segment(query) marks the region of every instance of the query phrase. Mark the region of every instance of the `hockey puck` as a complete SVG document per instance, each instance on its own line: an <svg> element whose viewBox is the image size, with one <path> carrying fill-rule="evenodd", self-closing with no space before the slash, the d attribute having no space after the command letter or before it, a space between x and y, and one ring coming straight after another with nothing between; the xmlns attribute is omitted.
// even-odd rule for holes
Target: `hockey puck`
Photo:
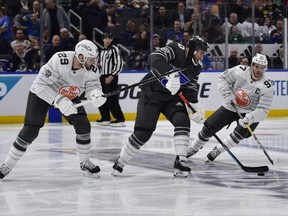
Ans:
<svg viewBox="0 0 288 216"><path fill-rule="evenodd" d="M258 176L264 176L266 174L264 173L258 173Z"/></svg>

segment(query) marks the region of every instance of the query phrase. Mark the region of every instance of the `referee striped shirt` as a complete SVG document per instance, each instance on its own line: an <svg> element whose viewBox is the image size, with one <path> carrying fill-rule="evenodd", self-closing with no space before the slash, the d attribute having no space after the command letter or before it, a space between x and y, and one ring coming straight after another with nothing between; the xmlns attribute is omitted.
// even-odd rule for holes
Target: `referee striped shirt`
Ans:
<svg viewBox="0 0 288 216"><path fill-rule="evenodd" d="M102 75L111 75L116 76L122 71L123 67L123 60L120 54L118 47L114 46L116 45L112 45L107 48L103 48L100 52L100 64L101 68L100 73Z"/></svg>

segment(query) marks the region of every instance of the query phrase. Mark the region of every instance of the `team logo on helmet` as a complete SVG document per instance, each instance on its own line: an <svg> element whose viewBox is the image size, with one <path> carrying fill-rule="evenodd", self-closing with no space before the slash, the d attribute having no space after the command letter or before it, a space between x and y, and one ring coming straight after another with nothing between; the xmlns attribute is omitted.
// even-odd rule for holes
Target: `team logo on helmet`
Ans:
<svg viewBox="0 0 288 216"><path fill-rule="evenodd" d="M79 44L79 47L82 47L88 50L88 51L92 51L92 49L88 46L85 44Z"/></svg>
<svg viewBox="0 0 288 216"><path fill-rule="evenodd" d="M238 90L237 90L235 94L236 98L236 102L238 106L239 105L241 107L246 107L250 105L251 101L251 100L249 96L245 90L241 89L240 89Z"/></svg>

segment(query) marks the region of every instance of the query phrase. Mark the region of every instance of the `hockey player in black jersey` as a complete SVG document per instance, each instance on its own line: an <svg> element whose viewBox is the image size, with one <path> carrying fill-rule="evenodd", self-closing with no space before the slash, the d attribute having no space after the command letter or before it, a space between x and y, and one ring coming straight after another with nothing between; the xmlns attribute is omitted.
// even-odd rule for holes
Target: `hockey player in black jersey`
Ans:
<svg viewBox="0 0 288 216"><path fill-rule="evenodd" d="M208 44L205 40L198 36L194 36L190 41L187 47L177 43L173 42L166 46L151 53L148 60L150 71L143 79L144 80L156 75L162 74L175 68L184 69L183 71L174 73L164 78L142 86L141 96L138 102L136 121L134 127L134 131L128 139L125 145L123 146L118 159L114 165L112 175L117 175L123 171L123 168L129 161L150 138L153 132L156 128L157 121L161 113L171 122L174 127L174 142L176 154L176 158L174 164L175 171L174 176L186 177L191 170L186 164L187 160L186 156L189 143L190 127L189 115L185 105L177 93L182 92L197 112L191 115L190 119L198 123L202 123L205 118L205 112L201 104L197 99L198 91L198 87L197 83L199 75L202 69L202 60L204 55L208 48Z"/></svg>

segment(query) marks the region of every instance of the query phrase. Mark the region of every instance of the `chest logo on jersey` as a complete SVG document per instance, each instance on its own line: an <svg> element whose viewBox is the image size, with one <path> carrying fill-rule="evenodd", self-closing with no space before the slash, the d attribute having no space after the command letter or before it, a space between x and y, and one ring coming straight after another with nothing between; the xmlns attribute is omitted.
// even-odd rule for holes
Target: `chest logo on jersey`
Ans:
<svg viewBox="0 0 288 216"><path fill-rule="evenodd" d="M236 103L241 107L246 107L250 105L251 101L250 97L249 96L245 90L241 89L240 89L238 90L237 90L235 94L236 98Z"/></svg>
<svg viewBox="0 0 288 216"><path fill-rule="evenodd" d="M73 99L80 94L80 88L76 86L63 86L59 89L59 93L67 97L71 100Z"/></svg>

